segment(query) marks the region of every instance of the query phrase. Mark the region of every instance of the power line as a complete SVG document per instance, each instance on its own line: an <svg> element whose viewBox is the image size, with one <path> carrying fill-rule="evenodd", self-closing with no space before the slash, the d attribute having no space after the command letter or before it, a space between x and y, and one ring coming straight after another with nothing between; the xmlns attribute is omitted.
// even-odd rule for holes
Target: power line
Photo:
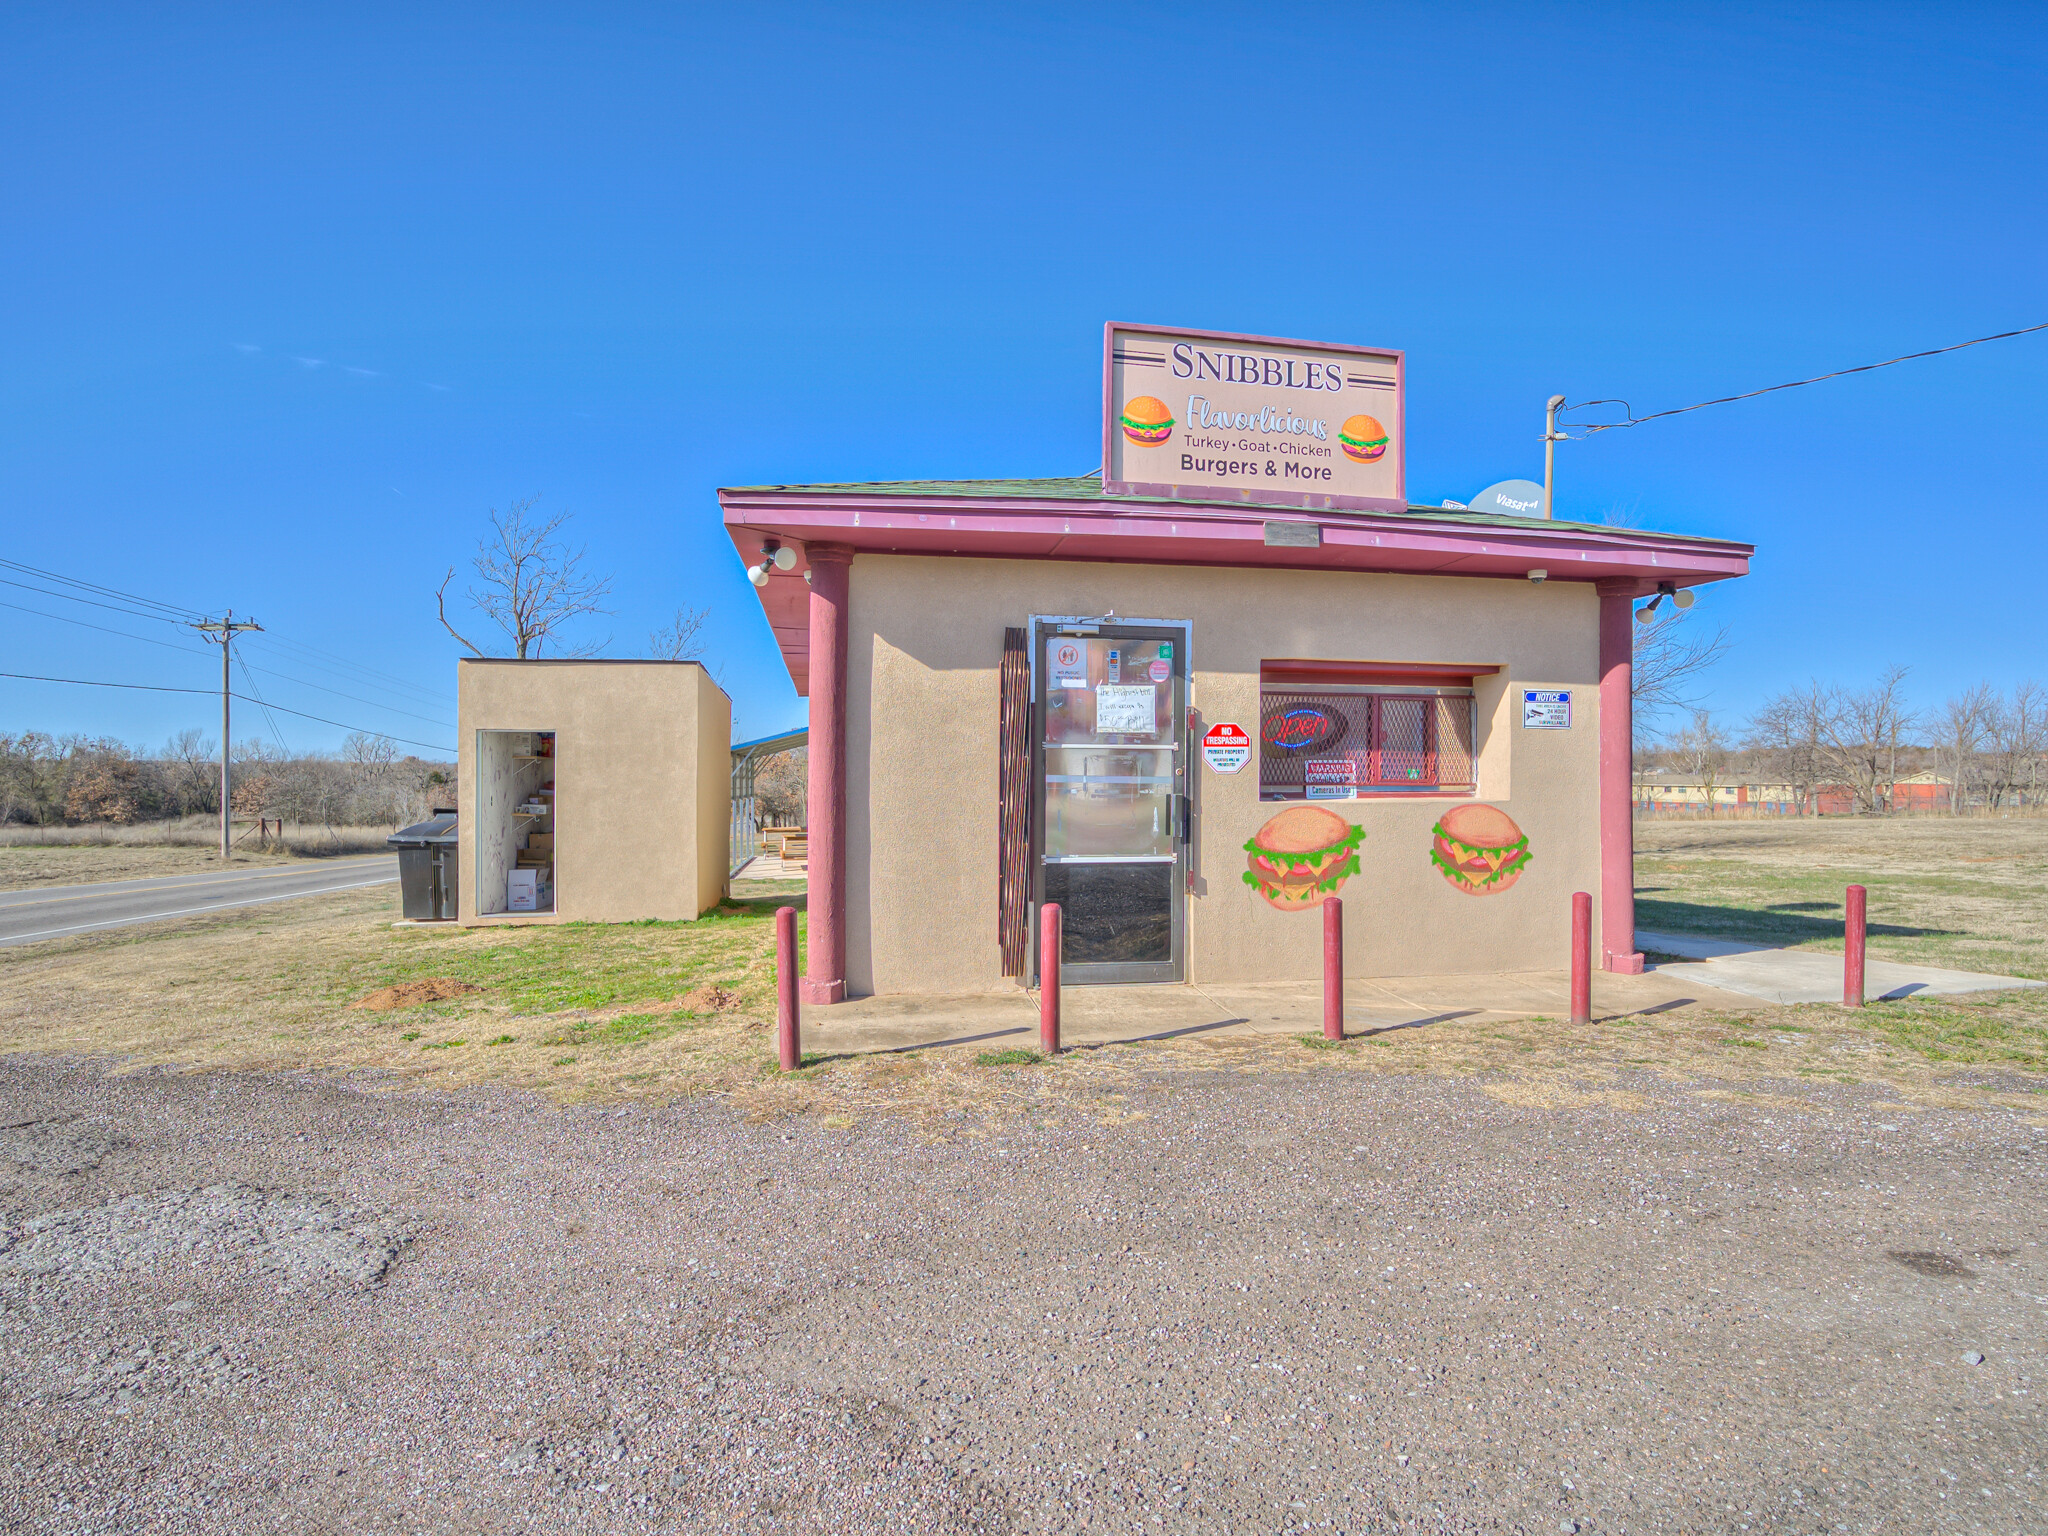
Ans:
<svg viewBox="0 0 2048 1536"><path fill-rule="evenodd" d="M106 682L7 672L0 672L0 678L86 686L110 687L144 691L214 695L216 690ZM392 740L454 755L455 749L442 744L428 743L375 731L280 706L267 706L280 712L346 730L363 732L368 735L382 735ZM262 699L232 693L233 698L262 705Z"/></svg>
<svg viewBox="0 0 2048 1536"><path fill-rule="evenodd" d="M291 756L289 746L284 740L267 703L262 698L258 687L249 671L245 658L237 656L233 659L241 666L249 685L282 752L287 757Z"/></svg>
<svg viewBox="0 0 2048 1536"><path fill-rule="evenodd" d="M0 607L117 636L155 645L188 655L204 654L189 647L96 624L70 617L0 601ZM272 669L256 667L255 671L376 708L431 723L447 725L444 719L422 715L378 700L368 699ZM238 657L238 663L248 668L246 661ZM52 596L65 597L69 595L52 592Z"/></svg>
<svg viewBox="0 0 2048 1536"><path fill-rule="evenodd" d="M285 640L266 631L264 641L285 652L297 664L325 672L353 683L400 696L421 695L420 702L442 702L446 696L439 691L385 674L311 647Z"/></svg>
<svg viewBox="0 0 2048 1536"><path fill-rule="evenodd" d="M0 558L0 566L101 594L186 617L197 616L197 611L177 605L169 604L34 567L18 561Z"/></svg>
<svg viewBox="0 0 2048 1536"><path fill-rule="evenodd" d="M2008 339L2048 329L2048 321L2018 329L1977 338L1880 362L1841 369L1815 377L1781 384L1636 417L1627 401L1618 399L1591 400L1563 408L1567 410L1585 409L1598 404L1622 404L1630 419L1618 422L1582 425L1581 439L1609 430L1615 430L1724 403L1731 403L1771 393L1892 366L1907 361L1923 359L2002 339Z"/></svg>
<svg viewBox="0 0 2048 1536"><path fill-rule="evenodd" d="M264 674L348 699L354 702L361 702L373 708L436 724L447 725L447 720L421 715L411 711L400 709L387 703L354 695L268 668L255 667L250 669ZM240 661L246 669L249 665L244 661Z"/></svg>
<svg viewBox="0 0 2048 1536"><path fill-rule="evenodd" d="M0 576L0 583L62 600L76 602L127 614L131 616L175 624L182 624L186 621L161 614L99 601L67 592L55 591Z"/></svg>
<svg viewBox="0 0 2048 1536"><path fill-rule="evenodd" d="M205 654L192 648L153 638L116 630L66 616L30 609L16 604L0 602L0 607L131 639L164 647L189 655Z"/></svg>

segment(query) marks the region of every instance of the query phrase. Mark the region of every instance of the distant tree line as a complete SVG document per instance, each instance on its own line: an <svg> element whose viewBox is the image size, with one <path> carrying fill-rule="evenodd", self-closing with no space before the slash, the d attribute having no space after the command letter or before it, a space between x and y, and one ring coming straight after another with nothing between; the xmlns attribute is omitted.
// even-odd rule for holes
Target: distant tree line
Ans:
<svg viewBox="0 0 2048 1536"><path fill-rule="evenodd" d="M218 743L197 730L187 730L154 751L139 750L114 739L32 732L0 736L0 825L131 824L219 813ZM257 739L237 744L230 756L230 804L235 816L273 817L306 825L395 826L422 819L434 803L451 803L453 764L400 755L389 738L358 732L347 739L339 755L288 755Z"/></svg>
<svg viewBox="0 0 2048 1536"><path fill-rule="evenodd" d="M1821 789L1845 793L1858 812L1886 814L1897 808L1899 781L1924 773L1937 774L1950 785L1943 808L1952 813L2039 805L2048 789L2048 689L2025 681L2006 694L1980 683L1933 708L1914 708L1906 694L1907 668L1895 665L1864 689L1814 681L1779 693L1745 721L1734 722L1703 709L1691 709L1684 724L1636 753L1639 768L1661 769L1708 791L1738 782L1788 787L1798 806L1807 806Z"/></svg>

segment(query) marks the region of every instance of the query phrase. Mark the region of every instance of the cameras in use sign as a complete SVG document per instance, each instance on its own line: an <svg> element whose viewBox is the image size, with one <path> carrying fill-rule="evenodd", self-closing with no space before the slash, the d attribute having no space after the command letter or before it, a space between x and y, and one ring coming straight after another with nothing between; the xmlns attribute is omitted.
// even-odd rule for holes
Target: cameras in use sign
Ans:
<svg viewBox="0 0 2048 1536"><path fill-rule="evenodd" d="M1158 495L1364 510L1405 511L1403 356L1395 351L1198 331L1163 331L1110 324L1105 334L1104 490L1114 494Z"/></svg>

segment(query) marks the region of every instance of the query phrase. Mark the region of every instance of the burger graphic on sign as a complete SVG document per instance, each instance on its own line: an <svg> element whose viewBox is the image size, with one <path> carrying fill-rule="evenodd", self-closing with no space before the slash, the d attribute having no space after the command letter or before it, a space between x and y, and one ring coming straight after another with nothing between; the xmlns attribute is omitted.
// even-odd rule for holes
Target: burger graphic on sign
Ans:
<svg viewBox="0 0 2048 1536"><path fill-rule="evenodd" d="M1382 423L1372 416L1362 414L1349 417L1339 429L1338 440L1345 454L1355 462L1368 463L1381 459L1387 451L1389 440L1388 433Z"/></svg>
<svg viewBox="0 0 2048 1536"><path fill-rule="evenodd" d="M1515 884L1530 858L1528 838L1507 814L1491 805L1472 803L1456 806L1435 825L1431 860L1455 888L1469 895L1496 895Z"/></svg>
<svg viewBox="0 0 2048 1536"><path fill-rule="evenodd" d="M1121 427L1128 441L1140 446L1159 446L1169 441L1175 421L1166 402L1145 394L1128 401L1120 418Z"/></svg>
<svg viewBox="0 0 2048 1536"><path fill-rule="evenodd" d="M1273 816L1245 845L1249 865L1242 879L1277 910L1292 912L1310 909L1335 892L1361 867L1357 849L1366 832L1328 809L1310 804L1295 804Z"/></svg>

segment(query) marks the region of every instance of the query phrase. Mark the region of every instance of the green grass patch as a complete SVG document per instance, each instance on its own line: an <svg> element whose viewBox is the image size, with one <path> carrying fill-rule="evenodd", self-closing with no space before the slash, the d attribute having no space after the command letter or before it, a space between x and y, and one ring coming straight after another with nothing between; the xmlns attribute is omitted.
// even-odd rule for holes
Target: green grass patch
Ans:
<svg viewBox="0 0 2048 1536"><path fill-rule="evenodd" d="M608 1018L574 1020L545 1038L542 1043L557 1046L596 1047L600 1046L623 1047L643 1046L689 1027L694 1021L682 1014L663 1014L629 1013Z"/></svg>
<svg viewBox="0 0 2048 1536"><path fill-rule="evenodd" d="M772 910L720 908L692 922L650 921L616 925L579 923L505 930L481 945L474 941L475 930L410 929L393 932L393 949L372 972L351 968L330 976L327 989L331 1000L342 1004L372 989L430 977L451 977L489 989L492 1001L516 1013L557 1013L604 1009L676 996L697 984L739 975L764 951L772 936Z"/></svg>
<svg viewBox="0 0 2048 1536"><path fill-rule="evenodd" d="M1935 1062L2006 1067L2028 1072L2048 1072L2048 989L2031 989L2019 992L1983 994L1975 998L1910 998L1868 1004L1861 1012L1861 1022L1890 1044Z"/></svg>
<svg viewBox="0 0 2048 1536"><path fill-rule="evenodd" d="M976 1064L985 1067L1032 1066L1045 1064L1047 1058L1041 1053L1021 1048L1008 1048L980 1053L976 1058Z"/></svg>
<svg viewBox="0 0 2048 1536"><path fill-rule="evenodd" d="M1331 1050L1341 1048L1345 1042L1341 1039L1331 1040L1319 1034L1303 1034L1295 1037L1298 1043L1307 1048L1319 1050Z"/></svg>
<svg viewBox="0 0 2048 1536"><path fill-rule="evenodd" d="M458 1038L439 1042L428 1043L420 1048L423 1050L443 1050L465 1046L466 1041Z"/></svg>
<svg viewBox="0 0 2048 1536"><path fill-rule="evenodd" d="M501 1046L515 1043L515 1037L509 1034L503 1034L485 1043L489 1046Z"/></svg>

